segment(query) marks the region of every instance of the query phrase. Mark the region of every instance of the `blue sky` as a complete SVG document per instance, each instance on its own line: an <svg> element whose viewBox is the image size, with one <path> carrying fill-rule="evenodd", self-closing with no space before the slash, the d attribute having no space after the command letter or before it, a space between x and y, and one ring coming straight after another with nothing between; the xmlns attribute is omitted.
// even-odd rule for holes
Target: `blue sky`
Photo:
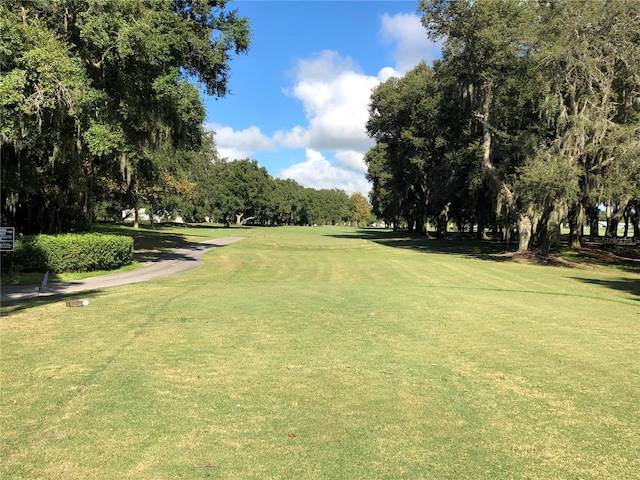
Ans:
<svg viewBox="0 0 640 480"><path fill-rule="evenodd" d="M357 191L366 195L370 188L365 178L366 169L362 157L374 142L366 136L367 105L372 88L392 76L400 76L422 60L428 63L439 56L440 48L429 40L416 12L418 1L337 1L316 1L236 0L227 5L251 20L252 44L248 54L234 57L231 63L230 94L223 98L203 97L207 113L205 128L216 131L216 140L220 154L230 160L245 158L255 159L275 178L292 178L305 187L343 189L349 194Z"/></svg>

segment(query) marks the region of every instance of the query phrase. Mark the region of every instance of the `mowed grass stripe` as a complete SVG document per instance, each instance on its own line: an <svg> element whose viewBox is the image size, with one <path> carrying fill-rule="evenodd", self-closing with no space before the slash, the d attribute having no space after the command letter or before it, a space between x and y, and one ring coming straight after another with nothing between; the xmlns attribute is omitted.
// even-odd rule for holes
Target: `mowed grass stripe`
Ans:
<svg viewBox="0 0 640 480"><path fill-rule="evenodd" d="M167 279L113 289L94 295L88 308L67 309L61 301L2 317L3 457L1 478L464 478L632 478L638 470L638 354L637 301L629 292L616 292L625 302L605 302L612 289L572 278L584 274L596 281L601 273L495 262L460 256L392 248L359 239L330 237L315 229L256 229L250 239L210 252L202 269ZM525 293L500 291L500 276L512 278ZM438 277L424 272L438 263ZM563 295L539 295L540 288Z"/></svg>
<svg viewBox="0 0 640 480"><path fill-rule="evenodd" d="M635 301L634 297L621 290L599 288L598 283L614 282L619 279L631 282L632 275L614 271L603 272L565 268L548 268L536 265L501 261L494 259L481 260L456 254L428 253L407 249L392 248L361 239L341 239L337 243L335 238L313 228L314 237L322 239L317 246L309 242L292 248L290 238L280 235L289 242L269 243L265 247L259 240L259 235L233 247L243 250L241 255L234 255L232 264L228 255L212 256L209 267L228 280L238 277L238 281L261 282L294 282L366 284L379 283L389 284L390 277L397 283L412 285L427 285L435 287L541 293L598 298L613 301L629 299Z"/></svg>

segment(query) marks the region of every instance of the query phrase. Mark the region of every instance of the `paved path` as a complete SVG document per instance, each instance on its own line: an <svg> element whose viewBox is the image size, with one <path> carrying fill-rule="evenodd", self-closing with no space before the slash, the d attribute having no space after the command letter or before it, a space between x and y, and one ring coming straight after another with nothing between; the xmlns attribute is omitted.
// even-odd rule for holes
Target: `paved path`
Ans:
<svg viewBox="0 0 640 480"><path fill-rule="evenodd" d="M130 271L93 277L75 281L50 283L40 290L39 285L31 286L1 286L0 299L1 303L25 300L42 296L66 294L89 290L93 290L151 280L192 270L202 265L202 256L211 249L241 240L247 237L230 237L226 238L214 239L174 250L169 253L159 255L156 259L141 267Z"/></svg>

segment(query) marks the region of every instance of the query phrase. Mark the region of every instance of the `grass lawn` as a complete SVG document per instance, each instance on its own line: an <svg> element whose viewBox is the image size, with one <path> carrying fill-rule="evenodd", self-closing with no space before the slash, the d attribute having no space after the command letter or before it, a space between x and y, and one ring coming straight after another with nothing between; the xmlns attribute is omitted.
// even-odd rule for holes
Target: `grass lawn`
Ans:
<svg viewBox="0 0 640 480"><path fill-rule="evenodd" d="M0 321L0 379L2 391L0 479L248 479L639 479L640 466L640 272L597 266L578 268L536 265L496 254L494 245L473 242L420 240L388 232L342 228L187 229L184 235L249 237L206 254L204 267L182 275L81 295L91 301L87 308L67 308L62 297L3 306Z"/></svg>

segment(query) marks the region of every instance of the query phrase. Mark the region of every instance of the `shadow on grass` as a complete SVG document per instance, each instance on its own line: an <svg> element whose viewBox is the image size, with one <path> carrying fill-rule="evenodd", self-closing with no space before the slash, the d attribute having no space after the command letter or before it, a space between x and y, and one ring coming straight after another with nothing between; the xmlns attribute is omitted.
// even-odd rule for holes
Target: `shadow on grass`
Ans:
<svg viewBox="0 0 640 480"><path fill-rule="evenodd" d="M39 307L62 302L66 302L71 300L88 299L92 299L102 292L100 290L92 290L94 291L79 292L71 294L61 295L63 294L50 294L26 299L14 300L3 300L2 305L0 308L0 317L9 316L31 308Z"/></svg>
<svg viewBox="0 0 640 480"><path fill-rule="evenodd" d="M640 279L621 279L611 280L595 279L574 277L574 279L584 283L601 286L612 289L632 294L638 297L640 297ZM637 299L640 301L640 298Z"/></svg>
<svg viewBox="0 0 640 480"><path fill-rule="evenodd" d="M182 258L178 255L171 256L170 252L175 249L187 247L194 243L187 238L195 236L186 232L184 234L166 230L169 228L174 229L185 225L185 229L196 229L225 230L231 233L239 229L248 229L249 227L240 226L226 227L222 225L200 224L161 224L154 227L142 226L136 229L129 225L107 224L96 224L95 229L101 233L131 236L134 240L134 248L133 261L141 263L153 262L158 260L175 259Z"/></svg>
<svg viewBox="0 0 640 480"><path fill-rule="evenodd" d="M250 225L238 225L234 224L229 226L227 226L220 224L195 223L183 224L173 223L168 224L164 224L167 226L176 227L183 227L193 229L202 229L221 230L225 230L230 231L240 229L245 230L250 229L254 226Z"/></svg>
<svg viewBox="0 0 640 480"><path fill-rule="evenodd" d="M428 253L437 253L452 254L476 258L499 261L507 261L511 258L500 255L512 252L518 247L514 244L505 244L495 239L481 240L459 235L453 235L444 239L437 239L403 232L369 229L362 229L353 234L338 234L329 236L340 238L364 239L385 246L413 250Z"/></svg>
<svg viewBox="0 0 640 480"><path fill-rule="evenodd" d="M636 246L631 246L621 245L615 246L592 241L585 241L582 248L575 250L567 250L558 254L561 258L584 265L595 266L613 266L621 270L631 273L636 273L640 274L640 249Z"/></svg>
<svg viewBox="0 0 640 480"><path fill-rule="evenodd" d="M436 239L403 232L398 232L370 229L360 229L355 234L331 235L337 238L352 238L365 239L385 246L409 249L429 253L448 253L497 262L516 261L522 261L547 266L553 266L569 268L584 267L614 267L620 270L632 273L640 273L640 254L639 250L622 247L615 247L592 243L578 250L571 250L565 249L547 256L540 255L533 251L523 252L517 252L517 243L505 244L498 239L492 238L485 240L481 240L473 238L467 234L451 234L445 239Z"/></svg>
<svg viewBox="0 0 640 480"><path fill-rule="evenodd" d="M190 243L187 239L186 235L165 231L160 228L155 228L141 227L137 229L122 225L109 225L101 224L95 229L101 233L131 236L134 240L134 250L150 250L150 249L163 251L183 247Z"/></svg>

